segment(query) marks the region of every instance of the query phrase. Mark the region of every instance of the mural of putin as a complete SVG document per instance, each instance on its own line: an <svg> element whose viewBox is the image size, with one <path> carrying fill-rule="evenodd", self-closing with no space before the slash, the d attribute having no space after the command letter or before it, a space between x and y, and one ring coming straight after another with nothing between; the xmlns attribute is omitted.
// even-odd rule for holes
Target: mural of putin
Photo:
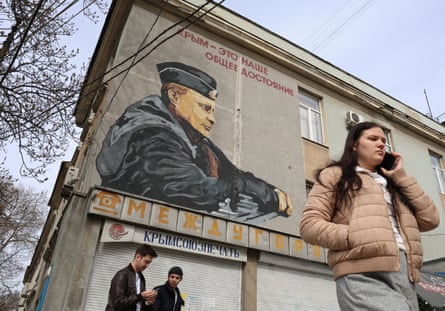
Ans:
<svg viewBox="0 0 445 311"><path fill-rule="evenodd" d="M210 213L245 222L256 223L278 216L290 216L294 207L288 195L283 191L248 172L238 169L208 137L215 122L215 111L217 94L216 81L205 72L182 63L172 62L156 64L162 85L161 96L150 95L128 107L107 133L96 161L96 166L101 177L103 186L139 195L156 200Z"/></svg>

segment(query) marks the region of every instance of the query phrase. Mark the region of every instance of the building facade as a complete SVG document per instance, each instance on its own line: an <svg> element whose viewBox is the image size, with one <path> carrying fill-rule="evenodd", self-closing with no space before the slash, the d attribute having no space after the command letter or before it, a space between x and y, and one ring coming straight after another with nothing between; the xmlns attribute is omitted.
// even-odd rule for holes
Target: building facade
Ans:
<svg viewBox="0 0 445 311"><path fill-rule="evenodd" d="M431 271L445 271L445 191L444 176L445 134L443 125L423 115L372 86L231 11L212 2L198 1L115 0L112 5L88 71L75 113L77 125L82 128L81 142L71 162L63 162L50 202L51 209L33 259L25 274L21 310L103 310L107 300L109 284L114 273L131 261L137 243L151 243L159 255L144 273L149 287L164 283L170 266L178 265L184 268L184 279L180 286L186 303L184 310L338 310L332 273L326 263L326 249L304 243L299 237L298 226L307 192L314 180L313 172L341 154L348 127L363 120L375 121L386 127L387 149L402 153L407 171L416 177L440 209L441 226L423 236L425 268ZM175 112L165 107L169 83L178 83L194 90L202 100L196 109L202 109L211 123L196 130L175 120Z"/></svg>

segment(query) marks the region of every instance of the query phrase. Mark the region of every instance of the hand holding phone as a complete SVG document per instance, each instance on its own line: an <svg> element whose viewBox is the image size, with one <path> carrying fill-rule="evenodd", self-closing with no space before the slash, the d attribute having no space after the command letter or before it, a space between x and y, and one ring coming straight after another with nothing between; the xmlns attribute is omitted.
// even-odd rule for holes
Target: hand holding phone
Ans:
<svg viewBox="0 0 445 311"><path fill-rule="evenodd" d="M155 289L151 290L148 290L143 293L147 293L147 296L145 298L145 303L146 305L150 305L154 303L155 300L158 293L159 292Z"/></svg>
<svg viewBox="0 0 445 311"><path fill-rule="evenodd" d="M391 153L386 152L383 159L382 163L380 164L380 168L381 167L387 170L391 170L394 166L394 164L396 159L395 155L394 157Z"/></svg>

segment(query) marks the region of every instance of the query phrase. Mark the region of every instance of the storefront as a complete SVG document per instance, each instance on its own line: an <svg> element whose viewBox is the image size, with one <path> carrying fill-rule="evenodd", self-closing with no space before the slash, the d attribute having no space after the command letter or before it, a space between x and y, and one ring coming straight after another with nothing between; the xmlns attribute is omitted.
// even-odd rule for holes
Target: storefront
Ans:
<svg viewBox="0 0 445 311"><path fill-rule="evenodd" d="M184 278L180 286L186 305L185 310L242 310L241 291L243 263L247 261L246 248L245 248L163 231L148 229L142 226L137 226L112 220L105 220L100 240L97 247L93 270L87 292L85 308L89 310L103 310L107 300L109 286L114 273L129 264L133 257L137 243L148 242L154 246L159 256L153 262L144 272L148 287L153 287L164 283L167 279L167 271L174 265L180 265L184 271ZM289 310L304 310L316 306L318 310L338 310L335 293L335 285L330 271L325 264L306 261L264 252L260 252L256 273L257 287L256 285L258 310L270 310L274 309Z"/></svg>
<svg viewBox="0 0 445 311"><path fill-rule="evenodd" d="M133 257L137 243L150 243L155 247L159 255L144 273L149 288L162 284L166 281L169 268L177 264L184 269L184 279L180 286L186 305L185 310L242 310L241 291L243 263L247 262L247 249L245 248L163 231L148 229L142 226L137 226L112 220L105 220L100 240L98 245L86 298L85 308L89 310L103 310L107 301L109 285L115 272L129 264ZM336 298L335 284L330 269L324 264L302 260L260 251L256 273L257 287L256 285L258 310L308 310L312 308L322 311L339 310ZM438 274L422 271L420 281L416 286L421 311L436 311L445 310L445 277Z"/></svg>
<svg viewBox="0 0 445 311"><path fill-rule="evenodd" d="M240 291L242 271L242 262L246 260L245 249L238 247L230 247L219 243L173 234L157 231L150 231L150 234L158 236L163 235L164 241L175 241L170 243L158 243L159 239L151 241L157 252L158 256L144 272L147 284L149 288L165 283L167 279L167 272L173 265L180 265L184 271L184 277L180 287L186 306L184 310L241 310L241 302ZM147 230L141 227L130 226L111 221L106 221L97 250L85 305L85 310L104 310L107 301L110 282L116 272L130 263L133 258L137 243L141 243ZM116 228L123 234L122 239L116 239ZM214 249L214 252L208 252L209 249Z"/></svg>
<svg viewBox="0 0 445 311"><path fill-rule="evenodd" d="M244 295L243 285L245 275L243 271L248 260L247 251L250 245L258 255L247 286L256 298L257 310L269 310L277 308L284 310L303 310L316 306L318 310L338 310L332 273L326 264L326 254L324 249L306 244L298 239L244 225L221 222L215 218L207 217L202 219L185 217L182 225L174 219L180 219L183 211L168 206L152 204L132 198L99 190L93 193L89 209L90 217L101 217L104 223L97 247L85 305L90 310L102 310L107 301L109 285L114 274L132 261L137 243L149 243L156 249L159 255L145 272L148 288L165 283L167 276L167 272L171 266L178 265L184 269L184 279L180 286L186 305L185 310L242 310ZM120 217L110 218L116 208ZM180 228L196 229L181 232ZM170 218L171 212L176 217Z"/></svg>
<svg viewBox="0 0 445 311"><path fill-rule="evenodd" d="M285 257L265 252L260 254L258 268L258 295L257 299L258 303L258 310L305 310L334 311L339 310L336 298L336 294L335 283L332 276L332 271L324 264Z"/></svg>

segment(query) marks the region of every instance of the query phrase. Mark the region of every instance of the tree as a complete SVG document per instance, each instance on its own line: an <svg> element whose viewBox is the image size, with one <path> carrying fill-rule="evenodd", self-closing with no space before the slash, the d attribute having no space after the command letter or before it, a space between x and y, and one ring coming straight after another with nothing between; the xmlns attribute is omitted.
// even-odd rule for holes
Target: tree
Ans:
<svg viewBox="0 0 445 311"><path fill-rule="evenodd" d="M20 297L20 292L18 291L14 291L13 293L4 296L0 294L0 310L8 311L13 310L17 310L17 302L19 301Z"/></svg>
<svg viewBox="0 0 445 311"><path fill-rule="evenodd" d="M22 258L30 258L39 238L39 235L47 215L46 204L47 200L45 192L34 192L29 189L25 189L15 186L14 180L7 170L1 168L0 173L0 310L9 310L1 306L11 303L17 295L20 277L23 273L26 263Z"/></svg>
<svg viewBox="0 0 445 311"><path fill-rule="evenodd" d="M77 101L83 79L85 65L79 70L74 60L79 50L70 50L63 44L75 31L74 18L81 13L89 17L94 23L99 17L92 8L98 8L102 14L106 12L109 0L84 0L81 8L75 11L75 4L79 1L49 0L9 0L0 2L0 40L4 41L0 49L0 149L6 153L6 145L15 144L18 148L22 163L20 174L42 180L44 176L46 167L61 157L69 146L69 139L75 137L76 131L73 119L73 110Z"/></svg>

